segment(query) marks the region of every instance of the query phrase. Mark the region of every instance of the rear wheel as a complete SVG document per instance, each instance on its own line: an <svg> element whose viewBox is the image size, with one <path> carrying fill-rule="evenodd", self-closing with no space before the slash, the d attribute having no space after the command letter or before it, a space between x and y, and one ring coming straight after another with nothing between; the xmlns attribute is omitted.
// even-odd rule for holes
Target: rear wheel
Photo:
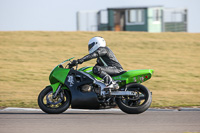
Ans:
<svg viewBox="0 0 200 133"><path fill-rule="evenodd" d="M133 96L122 96L118 98L116 98L116 102L119 108L124 112L130 114L137 114L141 113L145 111L150 107L152 100L151 94L149 90L144 86L140 84L136 84L137 83L133 84L128 84L127 87L127 91L132 91L137 95Z"/></svg>
<svg viewBox="0 0 200 133"><path fill-rule="evenodd" d="M38 104L41 109L45 112L51 114L58 114L63 112L69 108L71 101L70 92L66 90L62 90L57 96L56 98L53 98L53 91L51 87L49 86L46 87L46 88L42 90L38 97Z"/></svg>

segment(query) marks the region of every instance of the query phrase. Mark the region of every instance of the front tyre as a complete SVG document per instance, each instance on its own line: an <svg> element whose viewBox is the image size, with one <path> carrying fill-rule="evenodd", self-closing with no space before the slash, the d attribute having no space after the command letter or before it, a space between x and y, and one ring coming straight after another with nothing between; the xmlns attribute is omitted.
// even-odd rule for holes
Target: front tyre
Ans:
<svg viewBox="0 0 200 133"><path fill-rule="evenodd" d="M136 93L138 95L134 96L122 96L118 98L116 98L116 102L119 108L124 112L130 114L138 114L143 112L147 110L150 106L152 101L152 97L150 91L144 86L140 84L132 83L133 84L128 84L127 87L127 91L132 91Z"/></svg>
<svg viewBox="0 0 200 133"><path fill-rule="evenodd" d="M46 87L46 88L42 90L38 97L38 104L41 109L45 112L49 114L58 114L63 112L69 108L71 101L70 92L66 90L62 90L57 96L56 98L53 98L53 92L51 87L49 86Z"/></svg>

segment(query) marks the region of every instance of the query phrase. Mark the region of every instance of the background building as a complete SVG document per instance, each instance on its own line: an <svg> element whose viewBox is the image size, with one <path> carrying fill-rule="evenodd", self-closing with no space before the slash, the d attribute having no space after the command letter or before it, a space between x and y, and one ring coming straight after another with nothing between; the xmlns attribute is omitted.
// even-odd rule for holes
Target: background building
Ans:
<svg viewBox="0 0 200 133"><path fill-rule="evenodd" d="M77 30L80 30L85 31L83 30L85 29L80 27L88 27L84 30L89 31L136 31L157 32L187 32L187 9L170 8L165 8L162 6L137 6L135 7L127 7L107 8L106 10L94 11L81 11L77 13Z"/></svg>

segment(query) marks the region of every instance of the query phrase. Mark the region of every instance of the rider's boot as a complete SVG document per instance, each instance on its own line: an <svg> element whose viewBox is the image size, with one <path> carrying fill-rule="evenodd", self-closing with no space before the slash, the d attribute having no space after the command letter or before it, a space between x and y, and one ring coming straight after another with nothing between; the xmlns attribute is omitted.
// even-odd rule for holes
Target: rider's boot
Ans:
<svg viewBox="0 0 200 133"><path fill-rule="evenodd" d="M114 81L113 80L109 75L107 75L103 77L104 82L108 88L115 89L115 90L119 89L119 85Z"/></svg>

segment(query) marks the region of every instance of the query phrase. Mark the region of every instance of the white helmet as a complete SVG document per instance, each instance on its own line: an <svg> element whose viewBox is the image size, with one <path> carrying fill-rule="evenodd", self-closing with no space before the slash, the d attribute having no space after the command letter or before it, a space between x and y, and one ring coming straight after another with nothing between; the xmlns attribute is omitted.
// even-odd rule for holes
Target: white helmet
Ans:
<svg viewBox="0 0 200 133"><path fill-rule="evenodd" d="M105 47L106 46L106 42L105 42L104 38L100 37L94 37L90 39L88 43L88 49L90 54L97 50L99 47Z"/></svg>

